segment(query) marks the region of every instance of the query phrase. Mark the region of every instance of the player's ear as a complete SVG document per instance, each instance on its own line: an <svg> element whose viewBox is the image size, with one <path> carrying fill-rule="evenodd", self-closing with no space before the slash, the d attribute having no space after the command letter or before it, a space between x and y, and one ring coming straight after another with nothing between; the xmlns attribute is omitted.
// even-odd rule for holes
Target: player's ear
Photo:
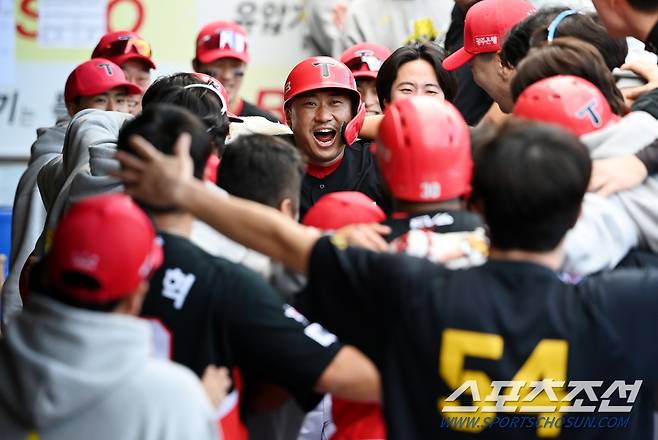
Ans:
<svg viewBox="0 0 658 440"><path fill-rule="evenodd" d="M299 212L297 208L296 204L292 199L288 198L284 198L279 205L278 210L284 214L288 217L296 221L298 220Z"/></svg>
<svg viewBox="0 0 658 440"><path fill-rule="evenodd" d="M291 107L292 106L288 105L284 107L286 123L292 130L292 115Z"/></svg>

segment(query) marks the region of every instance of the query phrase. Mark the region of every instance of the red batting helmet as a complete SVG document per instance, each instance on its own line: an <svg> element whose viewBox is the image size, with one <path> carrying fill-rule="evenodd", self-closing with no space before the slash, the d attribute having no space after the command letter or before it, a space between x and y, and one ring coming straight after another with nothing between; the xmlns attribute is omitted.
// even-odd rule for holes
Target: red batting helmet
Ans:
<svg viewBox="0 0 658 440"><path fill-rule="evenodd" d="M358 92L354 76L347 66L333 58L320 56L308 58L297 64L289 74L284 87L284 105L288 105L292 99L301 94L315 90L326 89L340 89L349 91L354 98L356 113L355 117L342 127L342 134L346 144L351 145L356 140L363 124L365 116L365 107Z"/></svg>
<svg viewBox="0 0 658 440"><path fill-rule="evenodd" d="M458 110L448 102L425 96L417 96L407 99L396 101L387 106L380 128L377 144L377 156L382 174L393 196L398 199L414 202L425 202L447 200L470 194L473 162L472 161L470 135L468 127Z"/></svg>
<svg viewBox="0 0 658 440"><path fill-rule="evenodd" d="M340 61L349 67L355 78L376 78L379 70L384 61L391 55L391 51L386 47L378 44L370 43L360 43L346 50L340 57Z"/></svg>
<svg viewBox="0 0 658 440"><path fill-rule="evenodd" d="M518 98L513 112L516 116L536 121L558 125L576 135L580 136L603 128L611 122L617 119L604 95L597 87L583 78L572 76L560 75L538 81L527 88Z"/></svg>

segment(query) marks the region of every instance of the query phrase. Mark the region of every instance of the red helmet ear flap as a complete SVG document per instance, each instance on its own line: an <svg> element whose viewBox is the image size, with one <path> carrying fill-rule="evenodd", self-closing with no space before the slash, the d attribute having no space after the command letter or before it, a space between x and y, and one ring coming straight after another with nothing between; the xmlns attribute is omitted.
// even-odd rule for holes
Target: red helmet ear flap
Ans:
<svg viewBox="0 0 658 440"><path fill-rule="evenodd" d="M353 144L357 139L362 128L365 120L366 112L365 104L362 102L360 102L357 112L354 118L346 123L343 123L341 129L341 134L344 142L349 146Z"/></svg>

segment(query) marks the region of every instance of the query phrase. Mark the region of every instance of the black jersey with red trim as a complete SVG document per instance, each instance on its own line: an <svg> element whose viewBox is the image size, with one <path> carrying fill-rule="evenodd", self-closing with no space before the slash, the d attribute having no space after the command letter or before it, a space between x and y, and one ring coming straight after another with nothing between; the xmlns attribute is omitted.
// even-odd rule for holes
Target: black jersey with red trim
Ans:
<svg viewBox="0 0 658 440"><path fill-rule="evenodd" d="M245 100L242 100L243 105L238 115L236 116L258 116L263 117L267 119L272 122L278 123L282 122L278 118L269 112L264 110L253 104Z"/></svg>
<svg viewBox="0 0 658 440"><path fill-rule="evenodd" d="M322 179L314 177L307 173L302 182L300 205L300 218L303 218L307 211L323 196L332 192L347 191L355 191L363 193L376 202L384 212L390 212L390 201L384 190L384 184L374 157L370 151L370 143L358 140L354 144L345 148L343 160L336 170Z"/></svg>
<svg viewBox="0 0 658 440"><path fill-rule="evenodd" d="M391 233L384 237L388 242L391 242L412 230L430 230L437 233L444 234L456 232L474 231L479 228L484 228L484 223L481 217L475 213L463 210L446 210L442 211L431 211L414 214L396 213L381 223L391 228Z"/></svg>
<svg viewBox="0 0 658 440"><path fill-rule="evenodd" d="M309 285L301 297L308 315L319 321L346 343L354 344L373 359L382 374L384 409L388 439L532 439L542 437L573 439L651 439L653 434L651 387L658 379L658 271L626 270L588 279L576 285L565 284L548 268L530 263L494 261L470 269L450 270L423 259L349 248L341 250L327 237L320 239L312 251L309 268ZM515 413L496 411L496 401L484 401L488 396L506 396L518 396L519 405L512 401L504 404ZM612 406L629 406L609 412L559 413L565 406L592 406L592 412ZM592 385L593 397L584 389L572 396L574 381L601 381L600 386ZM493 394L492 381L515 381L521 384L515 393L509 387ZM622 396L612 381L619 380L632 388ZM539 386L543 385L555 392L555 400ZM465 406L458 412L443 411L458 406ZM528 397L540 387L536 398Z"/></svg>
<svg viewBox="0 0 658 440"><path fill-rule="evenodd" d="M200 376L209 364L241 368L247 392L250 378L282 386L290 392L305 410L311 410L322 398L312 391L318 379L340 348L335 336L325 331L318 325L311 326L297 311L283 303L277 293L257 274L237 264L209 255L186 239L175 235L162 234L164 245L164 263L153 276L141 313L142 317L158 319L169 333L171 359L187 366Z"/></svg>

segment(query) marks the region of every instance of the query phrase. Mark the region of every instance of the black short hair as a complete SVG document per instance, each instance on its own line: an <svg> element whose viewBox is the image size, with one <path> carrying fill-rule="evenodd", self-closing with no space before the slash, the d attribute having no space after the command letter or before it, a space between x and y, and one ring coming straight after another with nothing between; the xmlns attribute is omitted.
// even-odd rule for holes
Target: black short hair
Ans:
<svg viewBox="0 0 658 440"><path fill-rule="evenodd" d="M70 306L82 309L101 312L110 312L116 309L123 300L113 300L101 302L76 299L64 291L53 287L52 280L48 280L48 255L35 263L29 270L29 279L28 283L30 290L57 301ZM100 285L97 280L85 274L79 272L71 271L66 273L62 274L62 283L66 286L73 288L84 288L88 290L95 290L100 289Z"/></svg>
<svg viewBox="0 0 658 440"><path fill-rule="evenodd" d="M380 68L376 81L376 87L380 105L383 109L388 101L389 104L391 100L391 89L401 66L409 62L421 59L430 63L435 70L438 81L447 101L452 102L456 96L457 90L457 85L456 78L453 72L446 71L442 65L443 61L447 56L447 52L441 47L436 44L427 41L426 43L403 46L394 51L384 62Z"/></svg>
<svg viewBox="0 0 658 440"><path fill-rule="evenodd" d="M534 33L540 28L549 26L556 16L570 8L565 7L546 7L540 9L535 13L527 17L513 27L508 34L503 44L500 54L501 61L509 67L516 67L520 62L528 53L531 47L530 40Z"/></svg>
<svg viewBox="0 0 658 440"><path fill-rule="evenodd" d="M191 137L190 155L194 163L194 176L201 179L204 173L205 167L211 152L210 140L206 127L198 117L188 110L174 105L164 104L156 104L144 109L142 113L125 124L120 131L118 139L118 149L130 151L131 149L127 141L133 135L142 136L161 152L170 155L174 155L174 146L181 133L189 133Z"/></svg>
<svg viewBox="0 0 658 440"><path fill-rule="evenodd" d="M227 115L222 112L223 104L215 92L205 88L184 88L193 84L207 84L192 73L177 73L172 75L162 77L156 80L147 90L142 100L142 108L145 109L155 104L172 104L185 108L200 118L208 128L211 139L217 150L217 154L221 157L225 147L225 141L229 131L229 120Z"/></svg>
<svg viewBox="0 0 658 440"><path fill-rule="evenodd" d="M564 18L559 24L556 30L556 37L573 37L593 45L601 54L609 70L622 66L628 54L628 45L625 38L616 38L610 37L605 27L596 13L577 13ZM568 9L564 7L541 8L536 14L528 17L514 27L506 39L501 52L501 58L503 62L512 67L516 67L522 59L526 57L531 47L537 47L546 43L548 35L548 29L550 25L557 16Z"/></svg>
<svg viewBox="0 0 658 440"><path fill-rule="evenodd" d="M579 215L583 198L587 189L591 173L591 162L587 148L575 137L557 127L531 122L512 119L499 129L493 129L475 140L476 145L472 201L482 212L489 227L492 246L502 250L514 249L535 252L546 252L555 249L563 239L569 229L575 225ZM515 164L512 171L509 164Z"/></svg>
<svg viewBox="0 0 658 440"><path fill-rule="evenodd" d="M658 10L658 4L653 0L628 0L628 3L634 8L643 11L649 12Z"/></svg>
<svg viewBox="0 0 658 440"><path fill-rule="evenodd" d="M235 141L228 145L219 168L217 184L230 194L257 202L278 209L282 201L288 197L298 207L302 179L305 173L303 161L297 149L291 144L285 140L276 136L255 134L239 136Z"/></svg>

